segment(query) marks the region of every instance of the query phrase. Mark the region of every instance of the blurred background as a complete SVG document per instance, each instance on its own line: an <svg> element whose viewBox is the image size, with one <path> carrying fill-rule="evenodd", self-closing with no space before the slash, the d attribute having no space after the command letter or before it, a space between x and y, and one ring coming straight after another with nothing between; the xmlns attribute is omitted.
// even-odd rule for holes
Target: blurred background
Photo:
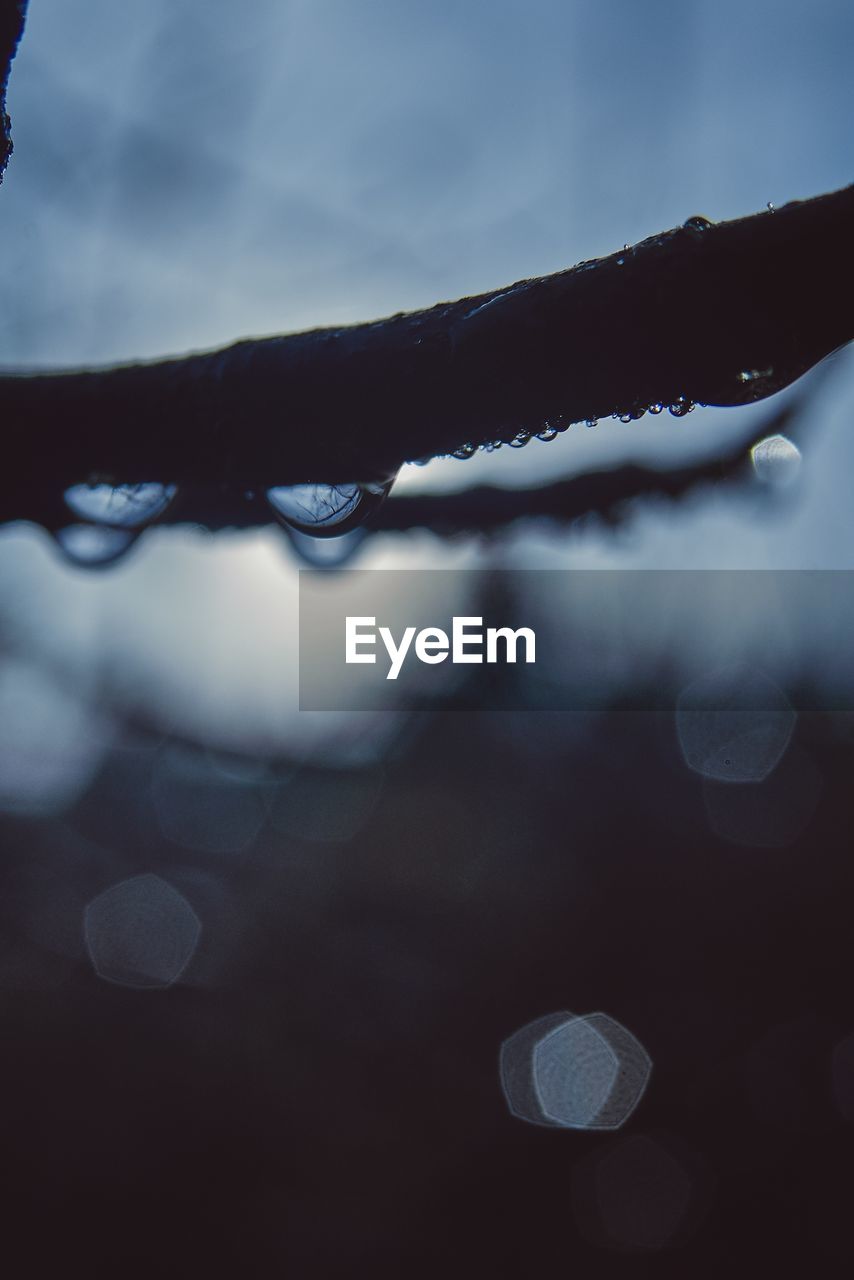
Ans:
<svg viewBox="0 0 854 1280"><path fill-rule="evenodd" d="M684 1276L819 1258L823 1275L850 1265L849 1209L854 1188L850 796L854 717L814 695L830 670L847 669L848 574L854 563L850 470L854 364L844 351L795 387L752 407L572 427L552 443L402 468L392 497L488 484L531 487L631 461L667 468L714 458L794 402L786 476L758 467L739 484L703 484L678 502L638 501L609 519L521 522L491 535L367 534L348 563L364 569L457 569L462 613L500 569L689 570L840 571L816 600L785 612L783 657L757 649L757 636L780 637L779 588L746 613L724 592L641 628L567 589L529 602L544 626L566 636L566 679L622 641L610 705L588 712L496 711L504 696L485 682L455 711L454 691L389 712L298 712L298 546L278 527L210 535L194 527L151 528L119 562L98 573L67 563L44 529L20 523L0 529L0 1005L5 1033L4 1228L43 1268L84 1255L95 1274L158 1267L166 1274L529 1275L541 1267ZM242 337L354 322L471 294L607 253L696 215L725 220L835 189L851 181L850 68L854 12L844 1L542 0L417 4L410 0L184 0L32 0L8 92L15 150L0 193L0 363L6 369L73 367L203 349ZM654 1062L650 1086L624 1130L612 1135L535 1128L509 1113L497 1070L500 1043L530 1020L561 1009L607 1012L637 1035ZM697 754L683 715L699 696L677 673L700 635L714 663L741 661L762 745L739 724ZM665 666L673 682L647 711L625 710ZM743 746L735 779L707 763L735 735Z"/></svg>

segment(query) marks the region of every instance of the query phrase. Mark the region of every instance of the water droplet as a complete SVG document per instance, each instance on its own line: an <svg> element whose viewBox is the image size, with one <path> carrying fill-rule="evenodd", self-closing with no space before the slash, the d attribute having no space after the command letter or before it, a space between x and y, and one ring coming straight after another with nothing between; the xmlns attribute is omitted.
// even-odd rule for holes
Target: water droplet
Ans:
<svg viewBox="0 0 854 1280"><path fill-rule="evenodd" d="M559 431L548 422L543 429L537 433L537 439L543 442L550 442L557 438Z"/></svg>
<svg viewBox="0 0 854 1280"><path fill-rule="evenodd" d="M770 212L775 212L775 205L769 201L766 206L767 210Z"/></svg>
<svg viewBox="0 0 854 1280"><path fill-rule="evenodd" d="M301 532L293 527L285 526L285 531L291 548L299 560L313 568L335 569L340 568L354 557L367 535L365 527L357 527L338 537L317 538Z"/></svg>
<svg viewBox="0 0 854 1280"><path fill-rule="evenodd" d="M477 451L477 446L471 443L467 443L454 450L451 456L456 459L461 460L467 460L474 456Z"/></svg>
<svg viewBox="0 0 854 1280"><path fill-rule="evenodd" d="M628 251L630 249L630 245L628 243L624 243L624 251Z"/></svg>
<svg viewBox="0 0 854 1280"><path fill-rule="evenodd" d="M802 461L802 455L796 445L783 434L775 434L760 441L751 449L751 458L757 479L764 484L778 488L787 488L798 479Z"/></svg>
<svg viewBox="0 0 854 1280"><path fill-rule="evenodd" d="M685 229L698 233L702 233L712 228L714 224L712 221L701 215L695 215L687 219L683 225Z"/></svg>
<svg viewBox="0 0 854 1280"><path fill-rule="evenodd" d="M597 427L599 422L598 418L593 417L585 419L585 426L590 429Z"/></svg>
<svg viewBox="0 0 854 1280"><path fill-rule="evenodd" d="M511 447L516 448L524 447L531 440L531 433L523 430L517 433L509 443Z"/></svg>
<svg viewBox="0 0 854 1280"><path fill-rule="evenodd" d="M106 566L116 561L126 553L136 540L136 533L127 529L91 524L73 524L58 530L54 535L56 543L69 561L79 566L92 567Z"/></svg>
<svg viewBox="0 0 854 1280"><path fill-rule="evenodd" d="M616 259L616 265L619 266L623 266L625 263L625 259L622 257L620 257Z"/></svg>
<svg viewBox="0 0 854 1280"><path fill-rule="evenodd" d="M630 413L626 413L619 415L619 421L624 424L630 423L633 419L633 415Z"/></svg>
<svg viewBox="0 0 854 1280"><path fill-rule="evenodd" d="M314 537L337 537L362 524L381 503L389 491L393 481L383 483L330 485L317 483L275 487L267 490L266 496L272 510L281 523Z"/></svg>
<svg viewBox="0 0 854 1280"><path fill-rule="evenodd" d="M664 407L663 403L659 402L656 402L648 406L648 412L653 415L658 415L663 411Z"/></svg>
<svg viewBox="0 0 854 1280"><path fill-rule="evenodd" d="M680 418L685 416L693 410L694 406L693 402L682 394L669 407L669 411L672 416Z"/></svg>
<svg viewBox="0 0 854 1280"><path fill-rule="evenodd" d="M77 484L70 487L64 492L64 500L70 511L78 518L92 523L128 529L141 529L161 516L175 496L177 486L154 483L145 483L130 485L100 484Z"/></svg>

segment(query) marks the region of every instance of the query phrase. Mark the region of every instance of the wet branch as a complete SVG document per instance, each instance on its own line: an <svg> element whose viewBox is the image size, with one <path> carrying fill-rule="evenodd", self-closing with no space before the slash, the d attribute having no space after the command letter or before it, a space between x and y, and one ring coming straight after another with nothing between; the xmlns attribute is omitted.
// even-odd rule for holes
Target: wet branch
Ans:
<svg viewBox="0 0 854 1280"><path fill-rule="evenodd" d="M153 479L222 491L309 481L342 483L388 475L406 460L451 452L465 442L509 441L518 431L641 410L654 403L744 404L777 391L853 336L854 186L835 193L705 229L694 220L618 254L497 291L366 324L242 342L211 353L85 372L0 377L0 403L9 459L0 495L0 516L38 518L43 495L95 476L126 483Z"/></svg>

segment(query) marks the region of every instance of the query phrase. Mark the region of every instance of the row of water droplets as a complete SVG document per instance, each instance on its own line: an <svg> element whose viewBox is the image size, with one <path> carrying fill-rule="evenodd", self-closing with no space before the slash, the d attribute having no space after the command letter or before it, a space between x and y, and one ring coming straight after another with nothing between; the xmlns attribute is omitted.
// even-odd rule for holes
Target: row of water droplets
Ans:
<svg viewBox="0 0 854 1280"><path fill-rule="evenodd" d="M339 565L352 554L364 536L364 523L385 499L394 481L394 477L386 481L360 484L304 484L271 487L264 493L271 513L288 534L291 545L299 557L315 567ZM128 552L140 534L163 516L176 496L177 486L151 482L131 485L101 483L72 485L64 492L64 503L76 521L60 528L53 535L68 560L80 566L94 567L112 564Z"/></svg>
<svg viewBox="0 0 854 1280"><path fill-rule="evenodd" d="M551 442L568 429L571 423L562 418L551 419L538 431L519 430L509 441L503 441L498 439L479 444L467 443L452 452L450 456L459 460L468 460L480 451L490 453L498 450L505 444L512 448L523 448L533 439L545 442ZM662 402L657 402L622 413L614 412L609 416L614 420L627 424L640 419L647 413L658 415L666 409L675 417L684 417L695 408L695 402L681 394L675 401L668 405ZM589 418L584 421L584 427L591 429L599 425L599 418Z"/></svg>

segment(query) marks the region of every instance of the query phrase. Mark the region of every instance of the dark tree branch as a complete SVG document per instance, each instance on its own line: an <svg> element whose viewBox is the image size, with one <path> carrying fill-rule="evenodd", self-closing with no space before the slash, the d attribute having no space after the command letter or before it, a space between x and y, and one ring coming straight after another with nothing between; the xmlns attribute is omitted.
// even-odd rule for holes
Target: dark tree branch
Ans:
<svg viewBox="0 0 854 1280"><path fill-rule="evenodd" d="M304 481L345 482L392 474L404 460L450 452L465 442L508 441L521 429L536 431L549 421L577 421L687 400L732 406L763 398L787 384L854 335L851 301L854 278L854 187L704 230L689 224L645 241L625 252L487 294L367 324L243 342L208 354L85 372L0 377L0 407L17 468L7 467L0 508L5 516L22 515L13 493L28 500L96 475L123 482L152 481L245 488Z"/></svg>
<svg viewBox="0 0 854 1280"><path fill-rule="evenodd" d="M0 183L13 148L11 134L11 123L6 111L6 95L10 70L23 30L27 0L0 0Z"/></svg>

